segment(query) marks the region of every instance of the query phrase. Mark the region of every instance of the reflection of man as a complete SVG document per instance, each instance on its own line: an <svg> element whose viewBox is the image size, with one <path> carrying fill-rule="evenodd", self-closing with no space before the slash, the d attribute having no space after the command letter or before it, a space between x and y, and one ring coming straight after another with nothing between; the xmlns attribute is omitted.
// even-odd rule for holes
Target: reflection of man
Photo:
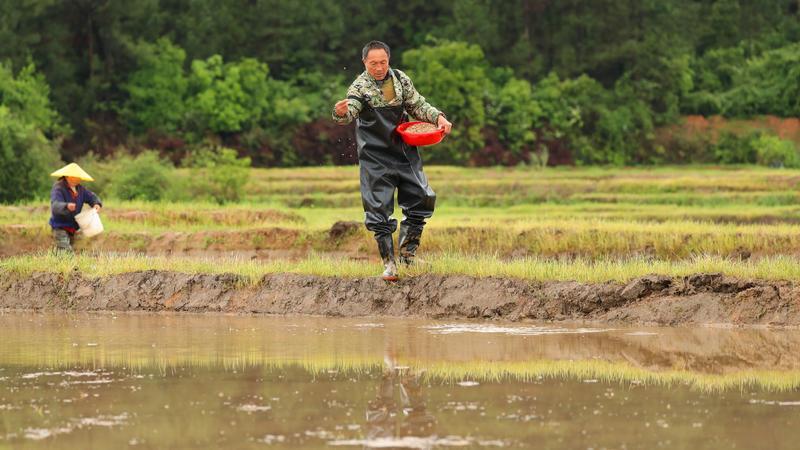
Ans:
<svg viewBox="0 0 800 450"><path fill-rule="evenodd" d="M367 440L372 441L378 439L412 437L428 437L434 434L436 421L435 417L427 411L423 396L420 375L404 369L390 367L382 375L381 383L378 387L376 398L368 403L368 408L366 413L367 425ZM394 394L394 380L399 380L400 396L400 404L396 402Z"/></svg>
<svg viewBox="0 0 800 450"><path fill-rule="evenodd" d="M405 144L395 132L396 125L408 121L408 115L435 124L447 134L452 125L439 110L430 105L416 90L407 74L389 67L390 49L384 42L371 41L362 49L362 59L366 70L349 87L346 98L336 103L332 118L339 124L347 124L357 118L356 132L359 156L361 193L367 229L374 233L385 268L382 277L388 281L397 281L397 272L392 234L397 229L397 222L392 216L394 205L394 191L398 190L398 202L405 217L401 224L398 242L398 251L401 263L412 263L419 244L425 221L433 215L435 194L428 184L417 148Z"/></svg>

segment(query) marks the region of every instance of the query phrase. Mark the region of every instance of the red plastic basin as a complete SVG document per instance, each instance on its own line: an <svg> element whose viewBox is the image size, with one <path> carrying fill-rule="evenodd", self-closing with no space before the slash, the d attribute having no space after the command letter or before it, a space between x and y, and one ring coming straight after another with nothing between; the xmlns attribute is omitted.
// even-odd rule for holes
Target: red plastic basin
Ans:
<svg viewBox="0 0 800 450"><path fill-rule="evenodd" d="M415 122L407 122L397 126L396 130L406 144L413 146L428 146L436 144L442 141L444 134L444 130L438 130L427 133L410 133L405 130L414 125L428 122L413 121Z"/></svg>

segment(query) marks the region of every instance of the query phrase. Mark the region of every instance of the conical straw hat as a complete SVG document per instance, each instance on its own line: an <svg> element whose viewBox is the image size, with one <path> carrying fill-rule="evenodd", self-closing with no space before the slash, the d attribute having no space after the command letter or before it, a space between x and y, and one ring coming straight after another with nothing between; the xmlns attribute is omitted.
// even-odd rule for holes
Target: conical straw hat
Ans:
<svg viewBox="0 0 800 450"><path fill-rule="evenodd" d="M84 181L94 181L94 179L87 173L76 163L71 163L50 174L50 176L59 178L62 177L72 177L79 178Z"/></svg>

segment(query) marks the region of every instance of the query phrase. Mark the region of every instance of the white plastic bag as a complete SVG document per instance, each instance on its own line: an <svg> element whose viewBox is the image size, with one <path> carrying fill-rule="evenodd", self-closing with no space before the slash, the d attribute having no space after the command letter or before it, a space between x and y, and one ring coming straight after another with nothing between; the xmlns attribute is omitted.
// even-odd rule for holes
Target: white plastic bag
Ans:
<svg viewBox="0 0 800 450"><path fill-rule="evenodd" d="M76 215L75 218L79 226L82 233L85 237L92 237L103 232L104 229L98 213L95 209L86 205L79 214Z"/></svg>

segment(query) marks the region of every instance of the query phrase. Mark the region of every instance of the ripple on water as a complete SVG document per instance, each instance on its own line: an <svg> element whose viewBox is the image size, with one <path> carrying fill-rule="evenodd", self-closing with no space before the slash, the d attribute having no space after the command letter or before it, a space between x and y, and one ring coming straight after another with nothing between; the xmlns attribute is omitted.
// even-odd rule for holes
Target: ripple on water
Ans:
<svg viewBox="0 0 800 450"><path fill-rule="evenodd" d="M756 399L752 399L748 402L751 404L775 405L778 406L800 406L800 401L788 401L770 400Z"/></svg>
<svg viewBox="0 0 800 450"><path fill-rule="evenodd" d="M568 328L552 327L530 326L504 326L481 324L448 324L424 326L423 328L434 334L484 333L488 333L529 336L534 335L565 334L575 334L598 333L602 332L613 331L613 329L593 328Z"/></svg>
<svg viewBox="0 0 800 450"><path fill-rule="evenodd" d="M357 328L384 328L384 324L378 323L360 323L358 324L352 325Z"/></svg>
<svg viewBox="0 0 800 450"><path fill-rule="evenodd" d="M285 436L281 435L275 435L267 434L262 438L257 441L265 444L270 445L274 443L282 443L286 440Z"/></svg>
<svg viewBox="0 0 800 450"><path fill-rule="evenodd" d="M250 413L270 411L272 409L271 406L265 406L253 404L243 404L236 408L237 411Z"/></svg>
<svg viewBox="0 0 800 450"><path fill-rule="evenodd" d="M45 376L55 376L78 377L82 377L104 375L109 374L109 372L99 371L84 371L80 372L76 371L56 371L54 372L36 372L24 374L20 377L23 379L34 379Z"/></svg>
<svg viewBox="0 0 800 450"><path fill-rule="evenodd" d="M434 436L426 437L407 436L400 438L384 438L362 439L338 440L328 441L327 444L333 446L362 446L368 448L399 448L428 449L436 446L447 447L482 446L480 447L505 447L509 443L498 440L482 440L471 438L464 438L456 436L450 436L439 438Z"/></svg>
<svg viewBox="0 0 800 450"><path fill-rule="evenodd" d="M53 428L35 428L31 427L24 430L24 438L31 440L41 440L61 434L67 434L79 429L86 427L111 427L123 425L128 421L128 413L123 413L118 415L102 415L94 417L84 417L72 419L67 425Z"/></svg>

